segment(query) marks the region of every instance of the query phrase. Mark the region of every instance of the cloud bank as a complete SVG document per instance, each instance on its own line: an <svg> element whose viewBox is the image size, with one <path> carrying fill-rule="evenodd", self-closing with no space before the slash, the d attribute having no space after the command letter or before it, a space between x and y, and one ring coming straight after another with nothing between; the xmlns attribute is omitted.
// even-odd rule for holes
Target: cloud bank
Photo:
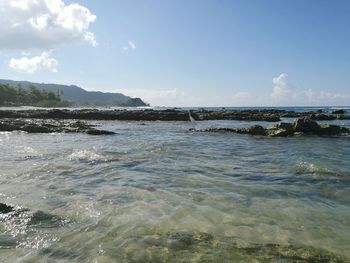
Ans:
<svg viewBox="0 0 350 263"><path fill-rule="evenodd" d="M273 81L273 91L271 95L271 96L273 99L282 100L287 99L290 94L290 89L288 81L288 74L284 73L283 73L278 76L274 77L272 83Z"/></svg>
<svg viewBox="0 0 350 263"><path fill-rule="evenodd" d="M57 72L57 68L58 62L56 59L50 57L50 54L46 52L43 52L40 56L36 56L32 58L24 57L23 57L19 59L11 59L9 63L9 67L14 69L19 72L24 73L29 73L31 74L39 71L56 72Z"/></svg>
<svg viewBox="0 0 350 263"><path fill-rule="evenodd" d="M89 30L89 26L96 20L96 16L91 13L89 9L76 3L68 4L61 0L0 0L0 50L31 51L41 51L41 55L30 58L24 57L17 59L14 58L10 60L8 65L19 72L30 73L34 73L42 70L56 72L57 60L49 57L49 50L53 50L63 46L86 43L92 46L97 46L96 36Z"/></svg>
<svg viewBox="0 0 350 263"><path fill-rule="evenodd" d="M0 0L0 49L15 49L19 50L40 49L48 50L59 46L85 42L90 44L96 46L97 42L94 34L88 30L90 24L96 20L96 16L91 13L87 8L76 3L67 5L61 0Z"/></svg>
<svg viewBox="0 0 350 263"><path fill-rule="evenodd" d="M292 106L305 105L310 105L319 106L324 105L347 104L350 99L349 94L344 94L336 92L328 91L316 91L310 88L306 89L301 89L291 84L289 78L288 74L282 73L272 79L273 87L272 92L270 96L272 100L272 105L288 105Z"/></svg>

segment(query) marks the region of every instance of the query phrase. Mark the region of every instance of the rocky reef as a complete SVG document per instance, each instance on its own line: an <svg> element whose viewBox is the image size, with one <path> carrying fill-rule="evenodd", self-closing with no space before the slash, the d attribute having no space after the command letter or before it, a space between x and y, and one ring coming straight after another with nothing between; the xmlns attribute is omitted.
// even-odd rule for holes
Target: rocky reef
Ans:
<svg viewBox="0 0 350 263"><path fill-rule="evenodd" d="M321 262L327 262L339 263L348 262L346 258L332 253L328 251L307 246L288 244L284 245L271 243L263 244L240 244L235 237L216 236L209 233L193 231L194 232L180 231L173 231L166 233L159 233L149 236L136 236L131 240L125 242L124 247L116 249L111 258L114 258L122 254L126 258L125 262L145 262L149 263L154 262L168 262L172 263L183 262L205 262L209 263L220 262L283 262L289 263L296 262L302 263ZM140 249L137 252L131 249L136 239Z"/></svg>
<svg viewBox="0 0 350 263"><path fill-rule="evenodd" d="M168 232L157 232L137 234L130 238L125 240L121 246L114 247L110 251L106 251L104 257L108 263L122 254L125 262L209 262L298 262L302 263L321 262L328 262L341 263L349 262L347 258L324 249L307 246L302 244L252 243L241 243L237 237L214 235L210 233L194 231L181 231L171 230ZM64 227L74 222L62 217L42 211L31 211L31 210L0 203L0 222L9 222L11 226L26 229L34 229L37 231L41 229ZM58 246L54 246L41 249L40 254L49 257L52 261L58 255L63 255L68 256L70 261L88 261L88 255L83 256L68 248L64 249ZM19 235L10 239L0 242L0 249L8 249L20 247L21 240L27 236Z"/></svg>
<svg viewBox="0 0 350 263"><path fill-rule="evenodd" d="M309 117L302 117L297 119L292 123L282 123L275 125L271 127L265 128L259 125L255 125L247 128L211 128L202 130L190 129L190 131L213 132L228 132L240 134L246 134L259 136L278 137L284 137L305 135L328 136L333 136L350 135L350 128L336 125L323 124L321 125L316 122Z"/></svg>
<svg viewBox="0 0 350 263"><path fill-rule="evenodd" d="M55 133L53 132L62 133L85 133L91 135L109 135L114 134L114 132L103 130L99 130L95 128L91 125L81 121L66 121L39 119L0 119L0 131L24 131L28 133Z"/></svg>
<svg viewBox="0 0 350 263"><path fill-rule="evenodd" d="M24 220L27 225L36 226L36 227L45 228L57 227L62 226L69 222L69 220L64 219L56 215L51 214L41 211L30 212L30 210L26 208L16 207L2 203L0 203L0 216L1 214L0 221L7 221L17 217L23 218L28 216L28 220Z"/></svg>
<svg viewBox="0 0 350 263"><path fill-rule="evenodd" d="M62 217L53 214L38 210L39 211L31 211L30 209L17 206L12 206L4 203L0 203L0 222L1 226L0 241L0 249L13 249L21 247L26 246L26 242L32 238L26 235L30 233L32 234L34 233L38 234L43 233L41 230L45 231L45 229L62 227L70 223L71 221ZM33 238L43 238L34 235Z"/></svg>
<svg viewBox="0 0 350 263"><path fill-rule="evenodd" d="M189 121L189 116L188 111L174 108L175 109L159 110L150 109L140 110L102 110L92 109L72 110L58 109L48 110L44 109L36 110L0 110L0 118L21 118L44 119L65 119L88 120L114 120L137 121ZM211 120L233 120L258 121L277 122L286 117L292 118L303 117L307 116L314 120L325 120L346 119L350 119L350 116L345 114L325 114L321 112L314 111L308 112L299 112L273 109L249 110L233 110L223 109L215 111L211 110L199 109L201 110L192 110L191 114L194 119L198 121Z"/></svg>

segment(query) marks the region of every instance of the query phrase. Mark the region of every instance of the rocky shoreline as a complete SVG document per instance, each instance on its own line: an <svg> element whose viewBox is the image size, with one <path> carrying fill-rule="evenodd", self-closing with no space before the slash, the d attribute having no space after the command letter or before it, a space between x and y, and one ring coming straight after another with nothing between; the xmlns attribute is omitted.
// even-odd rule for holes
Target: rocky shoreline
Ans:
<svg viewBox="0 0 350 263"><path fill-rule="evenodd" d="M96 129L91 125L81 121L64 121L49 119L51 120L27 119L0 119L0 131L5 131L9 132L14 131L23 131L29 133L85 133L91 135L111 135L116 133L109 131Z"/></svg>
<svg viewBox="0 0 350 263"><path fill-rule="evenodd" d="M297 119L292 123L282 123L275 125L271 127L265 128L259 125L254 125L250 127L246 128L212 128L200 130L190 129L190 131L203 132L224 132L240 134L246 134L258 136L277 137L288 137L305 135L328 136L337 136L350 135L350 128L336 125L323 124L321 125L316 122L309 117L302 117Z"/></svg>
<svg viewBox="0 0 350 263"><path fill-rule="evenodd" d="M194 131L213 132L227 132L275 137L283 137L301 135L312 135L329 136L350 134L349 128L333 125L319 125L315 120L341 120L350 119L350 117L345 111L339 110L330 114L325 114L319 111L315 112L298 112L274 109L254 110L227 110L223 109L218 111L200 110L187 111L178 109L156 110L151 109L141 110L97 110L93 109L71 110L55 109L53 110L42 109L38 110L0 110L0 131L24 131L30 133L85 133L91 135L110 135L116 133L109 131L97 129L84 121L101 120L142 121L190 121L190 117L196 121L215 120L265 121L266 122L280 122L282 118L298 118L294 124L288 123L281 123L269 128L265 128L261 126L257 125L247 128L213 128Z"/></svg>
<svg viewBox="0 0 350 263"><path fill-rule="evenodd" d="M112 120L135 121L189 121L189 115L188 111L174 108L176 109L158 110L151 109L139 110L111 110L79 109L81 110L53 109L49 110L45 109L33 110L0 110L0 118L13 118L20 119L24 118L37 119L64 119L87 120ZM251 110L232 110L224 109L216 111L202 109L200 110L192 110L191 113L192 117L197 121L214 120L230 120L253 121L259 121L276 122L281 121L281 118L289 118L308 117L314 120L334 120L339 119L341 120L350 119L350 116L341 111L329 114L322 113L321 111L299 112L273 109Z"/></svg>

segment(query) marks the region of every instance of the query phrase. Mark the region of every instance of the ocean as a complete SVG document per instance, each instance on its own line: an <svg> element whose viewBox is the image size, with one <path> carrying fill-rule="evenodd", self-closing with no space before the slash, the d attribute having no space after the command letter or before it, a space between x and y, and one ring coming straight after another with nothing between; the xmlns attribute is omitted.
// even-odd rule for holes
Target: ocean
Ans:
<svg viewBox="0 0 350 263"><path fill-rule="evenodd" d="M274 123L245 121L153 122L93 121L103 129L114 131L117 135L107 136L91 136L84 134L29 134L22 132L0 132L0 203L11 205L22 211L19 216L0 215L0 262L350 262L350 137L324 137L304 136L288 138L269 138L235 134L190 132L189 128L228 127L245 127L255 124L270 126ZM350 127L350 120L326 121ZM320 107L287 108L303 112ZM325 111L331 111L334 107L327 107Z"/></svg>

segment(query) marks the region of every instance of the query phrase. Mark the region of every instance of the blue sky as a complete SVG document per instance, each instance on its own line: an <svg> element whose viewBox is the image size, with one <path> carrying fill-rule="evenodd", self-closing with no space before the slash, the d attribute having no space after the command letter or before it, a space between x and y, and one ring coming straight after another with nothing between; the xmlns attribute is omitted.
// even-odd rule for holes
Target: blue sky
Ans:
<svg viewBox="0 0 350 263"><path fill-rule="evenodd" d="M177 106L239 106L274 105L350 105L350 1L298 0L274 1L245 0L239 1L180 0L176 1L164 0L106 0L102 1L88 0L65 1L57 0L42 1L40 6L35 5L29 0L17 0L19 5L4 4L0 10L10 9L18 21L2 18L0 32L5 32L0 39L7 37L9 44L0 46L0 78L78 85L88 90L98 90L112 92L121 92L133 96L139 96L154 105ZM23 30L6 25L6 23L23 25ZM72 19L62 20L60 13L69 14ZM20 38L17 33L25 30L29 33ZM68 13L68 7L75 3L74 12ZM48 22L41 23L40 17L49 17ZM62 28L57 29L57 22L62 24ZM50 28L51 20L56 26Z"/></svg>

